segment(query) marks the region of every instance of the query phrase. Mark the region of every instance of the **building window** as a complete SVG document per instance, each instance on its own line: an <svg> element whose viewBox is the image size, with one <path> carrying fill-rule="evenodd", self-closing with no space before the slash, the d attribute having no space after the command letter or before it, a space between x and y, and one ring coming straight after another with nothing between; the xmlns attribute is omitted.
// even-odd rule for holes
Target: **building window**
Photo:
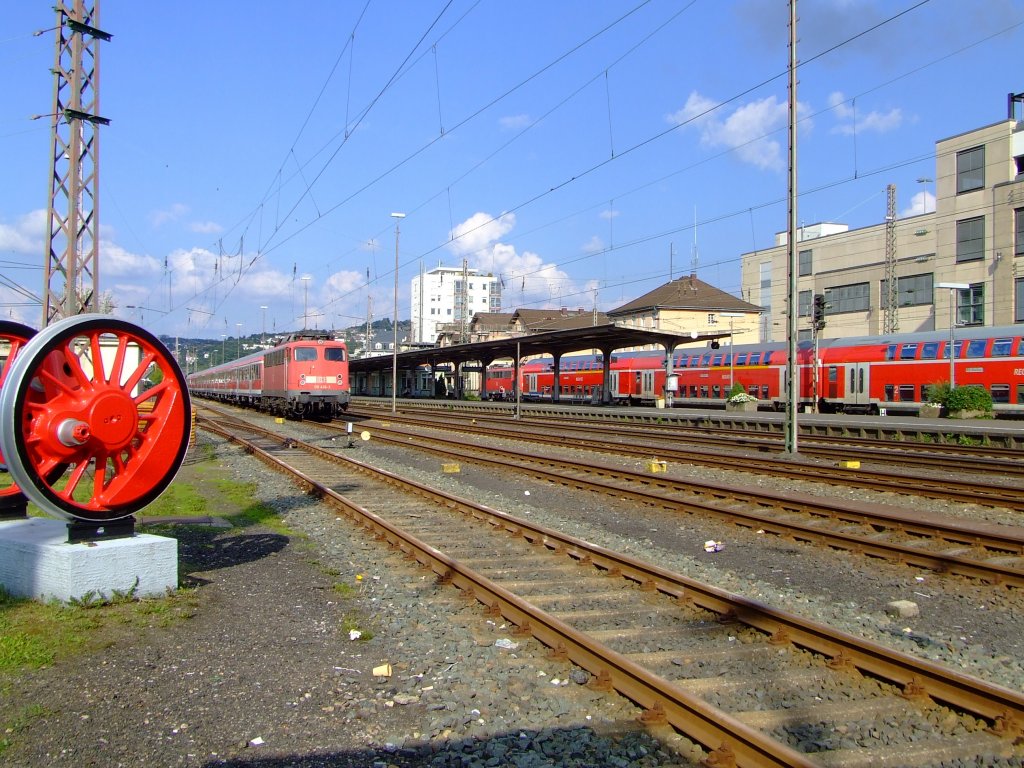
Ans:
<svg viewBox="0 0 1024 768"><path fill-rule="evenodd" d="M922 274L897 278L897 307L928 305L933 304L933 274ZM881 305L883 309L887 308L888 294L887 280L882 280L880 286Z"/></svg>
<svg viewBox="0 0 1024 768"><path fill-rule="evenodd" d="M715 313L709 313L707 316L707 325L715 325L717 322Z"/></svg>
<svg viewBox="0 0 1024 768"><path fill-rule="evenodd" d="M810 290L799 291L798 298L798 317L808 317L811 313L812 291Z"/></svg>
<svg viewBox="0 0 1024 768"><path fill-rule="evenodd" d="M1014 322L1019 323L1024 321L1024 278L1017 278L1015 281L1015 295Z"/></svg>
<svg viewBox="0 0 1024 768"><path fill-rule="evenodd" d="M956 259L957 263L981 260L984 256L984 216L961 220L956 223L957 240L956 245Z"/></svg>
<svg viewBox="0 0 1024 768"><path fill-rule="evenodd" d="M1015 209L1015 248L1014 253L1018 256L1024 255L1024 208Z"/></svg>
<svg viewBox="0 0 1024 768"><path fill-rule="evenodd" d="M983 188L985 183L985 148L981 146L957 153L957 194Z"/></svg>
<svg viewBox="0 0 1024 768"><path fill-rule="evenodd" d="M984 283L972 284L969 288L957 291L957 324L963 326L984 324Z"/></svg>
<svg viewBox="0 0 1024 768"><path fill-rule="evenodd" d="M799 251L798 258L798 276L808 276L813 274L812 269L812 249Z"/></svg>
<svg viewBox="0 0 1024 768"><path fill-rule="evenodd" d="M839 286L825 290L826 301L829 306L829 314L835 314L859 311L867 311L870 307L870 288L869 283L860 283L843 286Z"/></svg>

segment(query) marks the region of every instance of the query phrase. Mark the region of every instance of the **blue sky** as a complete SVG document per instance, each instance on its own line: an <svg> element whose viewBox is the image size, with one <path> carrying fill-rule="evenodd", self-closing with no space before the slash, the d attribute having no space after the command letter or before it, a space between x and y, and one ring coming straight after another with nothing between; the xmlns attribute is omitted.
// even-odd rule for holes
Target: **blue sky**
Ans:
<svg viewBox="0 0 1024 768"><path fill-rule="evenodd" d="M114 37L101 48L100 112L112 122L102 130L100 156L101 290L112 294L118 314L158 333L216 338L300 327L344 327L365 321L369 301L375 319L392 315L395 253L395 212L403 212L399 243L399 318L409 318L409 283L422 267L469 265L502 276L504 308L562 306L610 309L696 267L699 278L738 295L740 253L770 246L786 226L787 6L783 0L519 0L368 0L139 3L133 0L101 0L100 26ZM799 220L866 226L884 220L887 184L896 184L900 216L933 209L934 159L934 141L1005 119L1007 93L1023 91L1024 0L801 0L799 7ZM54 33L51 3L8 3L0 45L5 97L0 103L0 314L38 327L42 311L11 291L8 282L41 294L50 125L29 116L52 112Z"/></svg>

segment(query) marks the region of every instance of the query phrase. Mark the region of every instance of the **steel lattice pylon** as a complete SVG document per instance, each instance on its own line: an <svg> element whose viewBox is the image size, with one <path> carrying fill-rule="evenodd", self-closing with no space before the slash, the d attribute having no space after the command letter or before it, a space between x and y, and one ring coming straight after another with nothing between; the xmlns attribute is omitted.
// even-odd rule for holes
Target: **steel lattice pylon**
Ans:
<svg viewBox="0 0 1024 768"><path fill-rule="evenodd" d="M98 196L99 170L99 126L110 122L98 115L99 99L99 43L111 37L97 28L99 0L70 0L58 0L55 7L57 16L51 151L47 254L44 279L42 324L46 326L57 319L97 310L99 271L99 219Z"/></svg>
<svg viewBox="0 0 1024 768"><path fill-rule="evenodd" d="M899 328L898 317L898 279L896 275L896 213L895 208L896 186L891 184L887 186L887 208L885 238L885 276L886 294L883 298L883 334L889 334L897 332Z"/></svg>

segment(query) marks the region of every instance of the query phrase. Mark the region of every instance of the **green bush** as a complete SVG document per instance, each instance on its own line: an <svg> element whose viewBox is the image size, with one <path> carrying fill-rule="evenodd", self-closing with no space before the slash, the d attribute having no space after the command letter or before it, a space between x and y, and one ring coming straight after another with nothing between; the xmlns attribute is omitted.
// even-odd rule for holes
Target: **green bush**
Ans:
<svg viewBox="0 0 1024 768"><path fill-rule="evenodd" d="M949 411L979 411L985 413L991 413L993 409L993 403L991 395L988 390L980 386L971 385L953 388L949 393L945 405Z"/></svg>
<svg viewBox="0 0 1024 768"><path fill-rule="evenodd" d="M942 381L927 386L925 394L927 402L940 404L946 406L951 390L950 386L948 382Z"/></svg>
<svg viewBox="0 0 1024 768"><path fill-rule="evenodd" d="M733 384L728 393L727 398L731 398L736 395L741 394L745 394L746 390L743 384L737 381Z"/></svg>

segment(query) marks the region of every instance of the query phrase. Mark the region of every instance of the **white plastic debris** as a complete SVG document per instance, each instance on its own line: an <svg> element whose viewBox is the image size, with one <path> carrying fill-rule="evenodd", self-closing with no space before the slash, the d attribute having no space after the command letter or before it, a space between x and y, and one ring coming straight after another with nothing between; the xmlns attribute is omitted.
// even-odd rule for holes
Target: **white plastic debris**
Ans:
<svg viewBox="0 0 1024 768"><path fill-rule="evenodd" d="M494 645L499 648L513 651L519 649L519 644L507 638L500 638L495 641Z"/></svg>
<svg viewBox="0 0 1024 768"><path fill-rule="evenodd" d="M523 492L525 496L530 496L530 492L531 491L527 490Z"/></svg>
<svg viewBox="0 0 1024 768"><path fill-rule="evenodd" d="M255 747L263 745L265 743L263 737L256 737L248 741L248 745L251 747Z"/></svg>
<svg viewBox="0 0 1024 768"><path fill-rule="evenodd" d="M361 636L361 631L353 629L354 630L350 630L349 635L350 640L353 641L358 640Z"/></svg>
<svg viewBox="0 0 1024 768"><path fill-rule="evenodd" d="M724 545L719 541L711 540L707 540L704 544L704 550L709 553L714 552L718 552L722 550Z"/></svg>

